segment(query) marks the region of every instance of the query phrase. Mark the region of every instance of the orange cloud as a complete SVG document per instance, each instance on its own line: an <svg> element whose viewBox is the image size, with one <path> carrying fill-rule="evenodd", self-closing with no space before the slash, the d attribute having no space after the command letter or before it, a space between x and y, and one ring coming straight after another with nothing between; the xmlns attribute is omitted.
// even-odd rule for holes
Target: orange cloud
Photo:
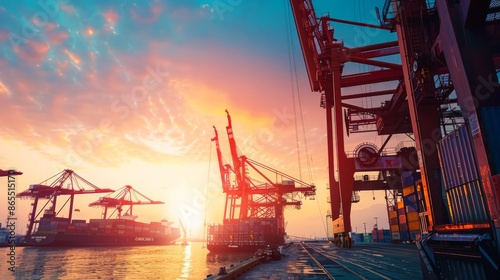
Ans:
<svg viewBox="0 0 500 280"><path fill-rule="evenodd" d="M11 94L8 88L0 81L0 95L5 95L10 96Z"/></svg>
<svg viewBox="0 0 500 280"><path fill-rule="evenodd" d="M176 55L166 55L163 50L172 48L169 43L152 42L150 50L144 56L136 57L117 52L113 54L119 62L93 72L86 72L80 86L65 78L69 62L58 62L57 70L62 76L61 81L56 83L26 79L18 79L16 84L7 86L15 93L17 106L7 103L0 104L0 108L8 114L20 125L7 127L2 132L4 139L20 139L28 145L38 149L49 158L74 167L86 163L98 166L122 166L135 158L156 164L172 162L180 163L206 160L213 135L212 125L216 125L221 135L225 134L226 118L224 110L228 108L233 119L233 125L240 150L249 157L276 168L289 168L296 165L294 117L287 116L293 113L287 90L288 76L275 73L282 71L264 60L242 52L222 49L215 45L207 44L203 53L185 47ZM75 63L81 59L66 49L65 54ZM221 136L221 143L227 155L227 141ZM318 140L323 136L317 133L312 135ZM24 77L23 73L11 73L19 77Z"/></svg>
<svg viewBox="0 0 500 280"><path fill-rule="evenodd" d="M79 65L81 60L80 59L78 56L72 53L66 49L64 51L68 56L75 64Z"/></svg>
<svg viewBox="0 0 500 280"><path fill-rule="evenodd" d="M50 49L50 46L45 42L40 41L33 39L29 39L27 43L15 48L16 54L23 60L34 63L40 62L44 60L46 56Z"/></svg>
<svg viewBox="0 0 500 280"><path fill-rule="evenodd" d="M135 7L130 8L130 12L132 17L135 21L146 23L144 22L154 22L158 20L163 10L163 7L161 3L157 2L156 5L152 6L149 10L150 11L142 12L138 11L139 8L137 6Z"/></svg>
<svg viewBox="0 0 500 280"><path fill-rule="evenodd" d="M113 24L117 23L118 19L119 19L119 15L112 9L108 9L107 11L103 13L103 16L106 21L111 24Z"/></svg>
<svg viewBox="0 0 500 280"><path fill-rule="evenodd" d="M48 39L51 44L55 45L59 45L63 42L68 38L69 38L69 34L67 32L61 31L56 31L48 33Z"/></svg>

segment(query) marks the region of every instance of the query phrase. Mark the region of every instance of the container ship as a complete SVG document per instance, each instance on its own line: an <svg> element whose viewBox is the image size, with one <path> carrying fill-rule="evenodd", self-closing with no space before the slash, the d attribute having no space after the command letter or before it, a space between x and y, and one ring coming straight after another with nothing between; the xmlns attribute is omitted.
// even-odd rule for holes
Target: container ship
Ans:
<svg viewBox="0 0 500 280"><path fill-rule="evenodd" d="M35 233L25 238L25 245L30 246L63 247L104 246L130 246L153 245L166 245L173 244L180 236L180 230L171 226L171 222L166 221L146 223L138 222L131 219L122 218L118 219L90 219L90 221L73 219L71 222L69 219L56 217L51 213L47 213L40 219L38 228Z"/></svg>
<svg viewBox="0 0 500 280"><path fill-rule="evenodd" d="M275 246L284 245L285 241L285 233L283 228L278 227L279 220L274 218L255 218L247 220L236 220L231 223L209 225L208 230L208 234L207 249L212 252L224 252L237 251L254 252L269 246Z"/></svg>
<svg viewBox="0 0 500 280"><path fill-rule="evenodd" d="M226 110L228 122L227 131L233 165L225 164L223 160L219 142L217 130L214 126L215 137L211 140L215 142L223 191L226 195L223 224L208 225L207 249L212 252L250 251L254 252L267 246L274 247L285 245L286 225L284 218L284 209L289 208L300 209L302 203L300 199L306 197L314 199L316 189L314 185L308 184L238 153L229 112Z"/></svg>
<svg viewBox="0 0 500 280"><path fill-rule="evenodd" d="M74 196L80 194L111 193L112 189L102 189L97 187L70 170L64 170L55 176L54 182L50 184L46 183L50 178L39 184L31 185L28 190L18 193L17 197L27 197L33 199L32 210L29 216L28 230L24 241L26 246L65 247L100 246L130 246L153 245L166 245L173 244L180 236L180 229L172 226L172 222L165 221L146 223L136 221L132 211L134 205L164 204L163 202L151 200L128 185L115 192L117 196L113 197L109 194L90 204L93 207L103 207L103 214L101 219L90 219L89 221L77 219L73 219L73 212L79 212L79 209L74 209ZM39 202L44 199L48 200L41 209L37 209ZM57 202L65 197L69 197L60 207ZM62 212L68 213L66 217L58 216ZM109 216L107 210L112 210ZM65 182L70 182L64 187Z"/></svg>

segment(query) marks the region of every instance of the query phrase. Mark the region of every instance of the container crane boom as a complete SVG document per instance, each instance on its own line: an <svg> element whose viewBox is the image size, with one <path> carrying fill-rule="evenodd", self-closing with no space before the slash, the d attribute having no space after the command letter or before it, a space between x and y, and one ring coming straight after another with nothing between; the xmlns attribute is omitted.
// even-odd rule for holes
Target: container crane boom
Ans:
<svg viewBox="0 0 500 280"><path fill-rule="evenodd" d="M209 225L208 234L209 238L208 247L210 251L231 250L238 248L245 250L253 249L272 244L283 244L285 232L284 209L288 207L299 209L301 205L300 194L304 196L313 196L315 192L315 186L303 182L276 170L250 159L243 155L238 155L230 115L226 109L228 121L227 130L234 166L233 170L230 165L223 166L218 140L218 135L215 129L215 137L211 139L216 142L222 183L227 185L223 189L226 195L223 225ZM237 178L236 185L230 186L230 171L234 172ZM252 175L259 176L263 181L255 180ZM239 209L239 219L237 214Z"/></svg>
<svg viewBox="0 0 500 280"><path fill-rule="evenodd" d="M236 174L237 184L238 186L242 180L242 177L241 164L237 150L237 146L235 141L234 136L231 119L231 117L227 109L225 111L227 114L228 125L226 127L229 142L230 146L230 150L233 163L233 167Z"/></svg>
<svg viewBox="0 0 500 280"><path fill-rule="evenodd" d="M224 164L223 158L221 153L217 130L215 126L213 126L214 131L215 135L211 140L215 142L218 161L221 179L223 190L224 192L228 191L230 186L229 175L230 167L228 164Z"/></svg>
<svg viewBox="0 0 500 280"><path fill-rule="evenodd" d="M74 200L74 196L80 194L108 193L114 191L110 189L103 189L99 188L74 172L73 170L67 169L38 184L30 185L29 189L17 194L17 197L30 197L34 198L34 202L32 204L32 211L29 215L29 222L27 232L27 236L30 237L35 226L39 221L37 219L44 209L48 215L56 217L64 208L68 201L70 202L68 209L68 221L72 220ZM70 196L57 212L57 198L62 195L68 195ZM47 203L41 209L37 214L37 208L39 199L48 199ZM46 182L53 179L53 178L57 177L52 183L48 184ZM68 181L67 187L63 186ZM50 207L46 207L51 203Z"/></svg>
<svg viewBox="0 0 500 280"><path fill-rule="evenodd" d="M223 192L227 194L225 202L224 211L224 219L230 220L234 219L234 205L236 205L236 199L239 195L238 191L235 195L233 189L231 188L230 181L230 171L233 171L230 164L224 164L223 158L221 153L217 130L215 126L213 126L215 135L211 140L215 142L219 168L220 173ZM228 217L228 203L230 206L230 214Z"/></svg>
<svg viewBox="0 0 500 280"><path fill-rule="evenodd" d="M118 219L123 218L121 214L123 206L128 205L129 207L124 216L128 217L133 218L133 205L141 205L160 204L164 204L164 202L158 201L154 201L150 199L136 190L130 185L127 185L122 188L116 191L117 195L113 198L109 196L113 194L110 194L100 198L96 201L89 204L89 206L100 206L104 207L103 219L107 219L107 212L108 208L115 208L118 212ZM140 201L140 198L145 199Z"/></svg>
<svg viewBox="0 0 500 280"><path fill-rule="evenodd" d="M225 110L226 114L227 114L228 124L226 127L233 163L234 171L236 175L236 188L240 191L241 197L240 212L239 218L243 220L248 219L248 200L249 200L247 192L248 187L248 183L246 178L245 169L242 163L240 156L238 155L236 143L234 136L230 114L229 114L228 110Z"/></svg>
<svg viewBox="0 0 500 280"><path fill-rule="evenodd" d="M290 0L290 2L302 50L311 89L311 91L322 91L322 85L320 79L321 75L320 70L323 68L320 62L320 58L325 51L333 42L333 29L328 28L328 21L326 17L323 17L318 20L315 13L311 0Z"/></svg>

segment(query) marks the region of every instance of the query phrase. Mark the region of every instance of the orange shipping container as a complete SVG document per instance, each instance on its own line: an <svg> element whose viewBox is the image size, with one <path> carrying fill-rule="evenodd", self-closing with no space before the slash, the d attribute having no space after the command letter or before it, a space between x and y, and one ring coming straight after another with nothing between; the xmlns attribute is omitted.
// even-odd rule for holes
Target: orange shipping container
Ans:
<svg viewBox="0 0 500 280"><path fill-rule="evenodd" d="M415 186L411 185L410 186L403 188L403 196L406 196L413 193L414 191L414 187Z"/></svg>
<svg viewBox="0 0 500 280"><path fill-rule="evenodd" d="M409 222L409 230L412 231L416 231L420 230L420 226L419 221L411 221L413 222Z"/></svg>
<svg viewBox="0 0 500 280"><path fill-rule="evenodd" d="M404 207L404 202L402 201L400 201L396 204L398 205L398 209L403 209Z"/></svg>
<svg viewBox="0 0 500 280"><path fill-rule="evenodd" d="M391 227L390 226L391 232L399 232L399 225L393 225Z"/></svg>
<svg viewBox="0 0 500 280"><path fill-rule="evenodd" d="M397 212L395 211L390 211L389 214L389 218L396 218L397 216Z"/></svg>
<svg viewBox="0 0 500 280"><path fill-rule="evenodd" d="M419 221L419 216L417 212L411 212L407 213L407 218L408 222L417 221Z"/></svg>

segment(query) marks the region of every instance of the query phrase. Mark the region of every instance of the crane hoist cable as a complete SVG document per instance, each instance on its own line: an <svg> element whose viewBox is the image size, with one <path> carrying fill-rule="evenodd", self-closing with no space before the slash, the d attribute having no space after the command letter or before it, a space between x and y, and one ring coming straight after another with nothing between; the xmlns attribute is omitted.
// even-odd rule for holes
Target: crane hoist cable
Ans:
<svg viewBox="0 0 500 280"><path fill-rule="evenodd" d="M288 9L288 1L284 0L285 20L287 40L287 48L289 64L289 69L291 88L292 102L294 118L295 133L295 137L297 149L298 165L299 177L302 181L302 171L300 149L300 144L298 131L297 116L297 107L295 99L295 90L296 88L298 93L300 91L298 83L297 75L293 44L292 38L291 34L292 34L291 30L290 9ZM296 84L294 86L294 80ZM295 73L295 78L293 77Z"/></svg>
<svg viewBox="0 0 500 280"><path fill-rule="evenodd" d="M291 91L293 103L293 110L295 118L295 126L297 150L299 169L299 177L302 181L302 172L300 150L299 131L297 121L297 116L299 113L301 122L302 132L304 139L305 156L309 179L310 182L314 182L314 176L312 166L313 163L309 148L308 140L306 130L306 126L303 113L301 96L295 54L295 50L293 42L292 31L291 32L293 22L292 18L291 9L288 4L288 0L284 0L285 19L287 39L290 79L292 91ZM316 199L318 209L320 216L320 220L327 236L328 233L326 224L323 218L323 213L318 199ZM295 103L295 95L297 95L297 101L299 109L297 114L297 107Z"/></svg>
<svg viewBox="0 0 500 280"><path fill-rule="evenodd" d="M203 237L202 248L205 248L205 241L207 222L208 199L208 188L210 180L211 161L211 157L213 141L210 141L210 148L208 164L207 179L207 183L205 189L205 210L204 214Z"/></svg>

